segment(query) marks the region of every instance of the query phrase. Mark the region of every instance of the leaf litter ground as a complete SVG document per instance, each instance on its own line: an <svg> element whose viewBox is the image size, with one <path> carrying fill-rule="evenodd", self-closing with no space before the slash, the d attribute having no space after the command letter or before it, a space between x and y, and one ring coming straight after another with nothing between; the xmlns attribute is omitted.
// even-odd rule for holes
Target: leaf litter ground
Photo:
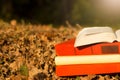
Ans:
<svg viewBox="0 0 120 80"><path fill-rule="evenodd" d="M32 25L18 24L13 25L8 23L2 22L0 22L0 80L118 80L120 79L119 74L115 74L97 75L88 75L82 76L64 77L60 77L56 76L55 71L55 64L54 60L56 55L55 50L55 46L56 44L61 42L66 41L72 38L75 38L78 33L80 30L80 28L76 27L66 27L62 26L57 28L54 28L50 26L42 25Z"/></svg>

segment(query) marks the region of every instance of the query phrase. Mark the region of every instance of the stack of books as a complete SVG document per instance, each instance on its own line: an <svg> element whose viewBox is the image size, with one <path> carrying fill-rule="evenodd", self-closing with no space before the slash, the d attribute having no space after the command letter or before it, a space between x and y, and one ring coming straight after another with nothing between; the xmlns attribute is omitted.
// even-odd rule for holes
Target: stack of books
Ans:
<svg viewBox="0 0 120 80"><path fill-rule="evenodd" d="M120 72L120 37L120 30L118 30L115 32L109 27L92 27L88 28L85 28L80 31L77 36L76 39L72 39L65 42L60 43L55 46L56 52L55 62L56 66L56 72L57 76L71 76L80 75L97 74L115 73L116 73Z"/></svg>

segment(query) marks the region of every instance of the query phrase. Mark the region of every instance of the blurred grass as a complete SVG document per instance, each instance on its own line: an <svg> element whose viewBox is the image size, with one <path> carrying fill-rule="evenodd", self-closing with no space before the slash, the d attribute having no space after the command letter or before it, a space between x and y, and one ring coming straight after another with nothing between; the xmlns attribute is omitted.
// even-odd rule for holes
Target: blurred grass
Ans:
<svg viewBox="0 0 120 80"><path fill-rule="evenodd" d="M21 65L20 67L20 71L21 75L25 76L29 76L29 71L27 66L25 65Z"/></svg>
<svg viewBox="0 0 120 80"><path fill-rule="evenodd" d="M79 76L77 76L75 80L81 80Z"/></svg>

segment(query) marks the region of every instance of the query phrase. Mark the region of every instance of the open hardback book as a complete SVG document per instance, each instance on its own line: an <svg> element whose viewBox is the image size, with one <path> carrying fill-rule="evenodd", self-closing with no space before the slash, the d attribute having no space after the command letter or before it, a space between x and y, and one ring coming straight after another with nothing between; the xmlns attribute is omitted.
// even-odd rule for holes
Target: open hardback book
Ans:
<svg viewBox="0 0 120 80"><path fill-rule="evenodd" d="M80 75L97 74L116 73L120 73L120 30L113 31L112 28L108 27L92 27L88 28L85 28L81 30L76 38L77 39L71 39L67 41L60 43L55 46L56 54L57 55L55 58L56 70L56 74L59 76L67 76Z"/></svg>
<svg viewBox="0 0 120 80"><path fill-rule="evenodd" d="M120 30L117 30L114 32L111 27L92 27L88 28L85 28L80 31L77 36L75 42L74 47L77 47L85 45L94 44L94 43L107 42L120 41Z"/></svg>

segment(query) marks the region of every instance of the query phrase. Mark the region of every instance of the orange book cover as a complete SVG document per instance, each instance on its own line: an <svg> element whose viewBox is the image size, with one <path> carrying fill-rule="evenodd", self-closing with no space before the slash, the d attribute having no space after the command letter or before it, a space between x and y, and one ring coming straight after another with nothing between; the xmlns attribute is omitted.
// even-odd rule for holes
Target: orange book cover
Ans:
<svg viewBox="0 0 120 80"><path fill-rule="evenodd" d="M119 73L120 71L120 63L105 63L103 64L84 64L70 65L60 65L56 66L56 75L59 76L72 76L81 75L96 74L102 74L115 73Z"/></svg>
<svg viewBox="0 0 120 80"><path fill-rule="evenodd" d="M100 43L88 45L85 46L75 47L74 46L75 39L72 39L65 42L61 43L60 43L55 46L56 54L58 56L65 56L80 55L89 55L96 54L94 55L99 54L111 54L115 53L113 54L120 53L120 42L106 43Z"/></svg>
<svg viewBox="0 0 120 80"><path fill-rule="evenodd" d="M78 34L76 38L77 39L72 39L56 45L55 47L56 51L56 55L58 55L55 57L56 69L56 74L59 76L68 76L81 75L96 74L113 73L120 72L120 36L120 30L115 31L115 32L109 27L86 27L88 28L83 28ZM117 41L119 42L116 42Z"/></svg>
<svg viewBox="0 0 120 80"><path fill-rule="evenodd" d="M77 55L75 56L79 55L78 56L82 55L80 56L85 55L102 55L106 54L104 55L109 54L107 55L112 54L119 54L120 52L120 42L106 43L100 43L84 46L78 47L74 47L74 45L75 39L71 39L71 40L58 44L55 47L56 51L56 55L59 56L72 56ZM118 62L114 62L116 63L104 63L88 64L77 64L61 65L56 65L56 74L59 76L69 76L80 75L95 74L113 73L115 73L120 72L120 63Z"/></svg>

